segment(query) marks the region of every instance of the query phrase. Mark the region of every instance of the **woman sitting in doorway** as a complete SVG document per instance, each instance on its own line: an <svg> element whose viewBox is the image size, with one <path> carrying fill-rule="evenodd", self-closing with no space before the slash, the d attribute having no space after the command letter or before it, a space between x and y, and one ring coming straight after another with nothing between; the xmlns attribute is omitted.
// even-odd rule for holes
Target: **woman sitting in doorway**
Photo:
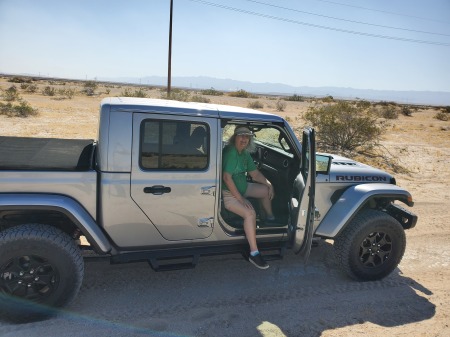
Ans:
<svg viewBox="0 0 450 337"><path fill-rule="evenodd" d="M275 218L273 214L271 202L274 196L274 190L272 185L256 167L249 152L254 148L253 138L254 134L246 127L240 126L236 126L235 130L223 152L222 164L223 180L223 185L222 192L224 204L226 209L240 216L244 219L244 229L250 248L250 254L249 261L257 267L261 269L267 269L269 266L260 253L257 246L256 237L256 213L250 201L246 198L251 197L260 199L266 215L266 222L274 222ZM248 173L255 183L247 182L247 174Z"/></svg>

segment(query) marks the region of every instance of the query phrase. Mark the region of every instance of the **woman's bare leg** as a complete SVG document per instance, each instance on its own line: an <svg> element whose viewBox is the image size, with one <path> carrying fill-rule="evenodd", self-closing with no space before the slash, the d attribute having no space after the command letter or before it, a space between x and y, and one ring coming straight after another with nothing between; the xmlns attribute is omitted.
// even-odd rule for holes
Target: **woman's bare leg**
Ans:
<svg viewBox="0 0 450 337"><path fill-rule="evenodd" d="M247 197L251 197L258 198L261 202L263 208L267 217L273 217L272 204L272 203L269 197L269 188L266 186L262 184L256 183L249 183L248 186L245 196Z"/></svg>

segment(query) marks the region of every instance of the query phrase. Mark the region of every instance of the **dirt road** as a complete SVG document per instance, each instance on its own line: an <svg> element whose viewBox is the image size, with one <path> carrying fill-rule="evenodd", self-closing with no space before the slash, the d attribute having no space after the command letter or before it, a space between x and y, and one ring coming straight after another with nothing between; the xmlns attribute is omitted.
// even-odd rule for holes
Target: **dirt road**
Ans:
<svg viewBox="0 0 450 337"><path fill-rule="evenodd" d="M408 247L406 255L399 269L382 281L361 283L350 280L335 267L331 243L323 241L313 251L309 263L305 266L299 263L297 256L289 253L283 260L271 261L271 267L266 271L257 270L238 255L204 258L196 269L159 273L154 272L144 263L111 266L105 261L86 261L85 279L80 294L74 303L55 318L49 320L19 325L0 323L1 336L161 336L355 336L359 335L372 336L380 335L393 336L448 336L450 332L448 316L450 297L448 291L449 267L449 236L443 237L439 245L427 245L424 237L408 236Z"/></svg>

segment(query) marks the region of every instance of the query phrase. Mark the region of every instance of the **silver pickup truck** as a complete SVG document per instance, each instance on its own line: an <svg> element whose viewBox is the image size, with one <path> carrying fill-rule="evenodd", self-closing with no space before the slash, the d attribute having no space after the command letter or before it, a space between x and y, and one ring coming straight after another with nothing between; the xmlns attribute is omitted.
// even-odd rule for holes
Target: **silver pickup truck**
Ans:
<svg viewBox="0 0 450 337"><path fill-rule="evenodd" d="M245 125L255 133L256 150L252 155L257 167L274 186L275 192L273 207L278 223L266 226L256 204L258 246L267 258L281 258L289 248L299 255L299 259L306 260L315 241L321 239L333 239L338 263L350 277L360 280L375 280L383 278L396 268L404 253L406 242L404 230L415 226L418 217L398 205L397 201L413 207L411 194L396 185L394 177L385 172L340 156L316 153L314 129L304 128L301 143L287 122L279 116L250 109L212 104L187 103L154 99L108 98L101 102L98 141L88 140L0 137L0 298L2 311L28 317L42 312L41 306L57 308L68 304L80 289L84 273L83 252L89 246L95 253L109 257L112 264L146 260L154 270L194 267L202 255L237 253L247 254L248 246L240 218L224 209L221 197L221 170L222 150L236 125Z"/></svg>

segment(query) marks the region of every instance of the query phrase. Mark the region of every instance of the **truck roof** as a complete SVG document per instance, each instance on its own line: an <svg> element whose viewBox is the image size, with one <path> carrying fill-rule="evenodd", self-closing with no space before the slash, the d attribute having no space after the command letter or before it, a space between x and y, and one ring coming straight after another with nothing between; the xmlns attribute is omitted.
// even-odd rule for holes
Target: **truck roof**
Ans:
<svg viewBox="0 0 450 337"><path fill-rule="evenodd" d="M193 102L183 102L170 100L143 98L125 97L110 97L102 100L101 104L102 108L109 106L112 111L124 111L156 113L180 115L199 116L232 119L239 119L256 120L275 122L284 122L283 118L274 114L246 108L225 105Z"/></svg>

